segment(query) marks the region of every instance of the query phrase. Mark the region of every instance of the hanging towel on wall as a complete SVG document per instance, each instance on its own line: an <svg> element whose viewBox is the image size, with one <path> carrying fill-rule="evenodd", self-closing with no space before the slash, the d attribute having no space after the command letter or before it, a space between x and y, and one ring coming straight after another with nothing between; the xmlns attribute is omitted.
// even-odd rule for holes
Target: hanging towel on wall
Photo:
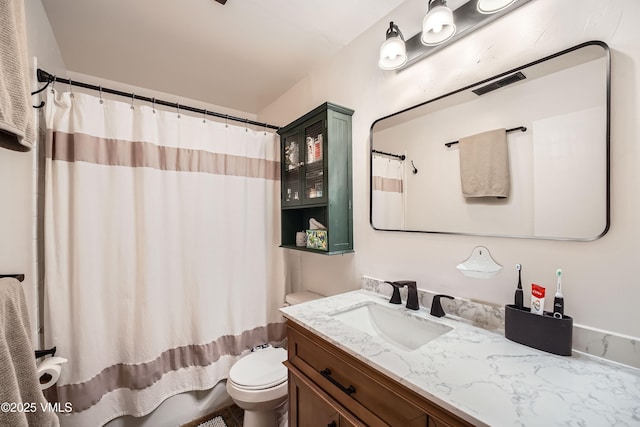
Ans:
<svg viewBox="0 0 640 427"><path fill-rule="evenodd" d="M508 149L506 138L506 130L502 128L473 135L459 139L459 155L462 190L464 197L497 197L504 198L509 196L510 190L510 173Z"/></svg>
<svg viewBox="0 0 640 427"><path fill-rule="evenodd" d="M29 151L35 139L35 126L30 98L29 71L26 37L24 5L22 0L3 0L0 4L0 146L17 151Z"/></svg>
<svg viewBox="0 0 640 427"><path fill-rule="evenodd" d="M0 377L1 381L0 392L0 403L17 405L0 412L0 426L25 427L33 426L44 427L59 426L59 420L53 411L43 411L43 404L46 409L47 403L40 389L33 348L29 337L31 332L29 318L23 291L20 282L12 278L0 278Z"/></svg>

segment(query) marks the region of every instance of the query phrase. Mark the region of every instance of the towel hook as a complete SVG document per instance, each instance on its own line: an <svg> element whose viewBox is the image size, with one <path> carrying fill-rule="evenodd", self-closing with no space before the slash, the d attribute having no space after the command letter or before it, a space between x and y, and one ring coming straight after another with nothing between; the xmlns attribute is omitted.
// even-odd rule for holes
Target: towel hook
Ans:
<svg viewBox="0 0 640 427"><path fill-rule="evenodd" d="M53 81L51 77L50 79L48 79L46 83L42 88L38 89L35 91L31 92L31 95L35 95L45 90L51 83Z"/></svg>
<svg viewBox="0 0 640 427"><path fill-rule="evenodd" d="M42 92L54 81L55 77L50 76L47 80L45 85L43 87L32 92L31 93L32 96ZM44 107L45 103L46 102L42 101L38 105L34 105L33 108L39 109ZM53 92L53 86L52 88L52 94Z"/></svg>
<svg viewBox="0 0 640 427"><path fill-rule="evenodd" d="M411 160L411 165L413 169L412 172L413 174L417 174L418 173L418 169L415 166L413 160Z"/></svg>

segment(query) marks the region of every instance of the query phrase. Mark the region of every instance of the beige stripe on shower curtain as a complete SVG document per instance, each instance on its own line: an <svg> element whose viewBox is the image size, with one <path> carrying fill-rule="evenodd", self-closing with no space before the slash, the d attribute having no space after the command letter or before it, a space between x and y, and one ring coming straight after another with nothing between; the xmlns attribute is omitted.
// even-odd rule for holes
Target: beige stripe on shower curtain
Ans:
<svg viewBox="0 0 640 427"><path fill-rule="evenodd" d="M278 148L275 136L186 116L138 105L132 110L128 103L104 100L81 93L49 93L46 103L48 137L45 176L45 345L58 347L57 354L69 360L54 391L60 401L73 404L73 413L61 416L62 426L101 425L120 415L144 416L173 394L193 390L209 389L227 376L229 368L242 352L259 343L279 341L284 338L283 320L276 309L285 296L276 237L279 186Z"/></svg>
<svg viewBox="0 0 640 427"><path fill-rule="evenodd" d="M278 161L197 150L159 146L155 144L141 141L127 141L103 138L96 136L79 133L70 134L65 132L48 130L47 150L53 160L66 161L79 161L114 166L147 167L157 169L189 172L199 172L223 175L243 176L252 178L277 179L279 175L279 165Z"/></svg>

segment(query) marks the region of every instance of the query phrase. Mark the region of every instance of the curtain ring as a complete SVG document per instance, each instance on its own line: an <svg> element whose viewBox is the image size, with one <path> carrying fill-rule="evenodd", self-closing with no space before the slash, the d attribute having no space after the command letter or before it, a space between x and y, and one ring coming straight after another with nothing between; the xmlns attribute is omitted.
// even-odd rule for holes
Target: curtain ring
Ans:
<svg viewBox="0 0 640 427"><path fill-rule="evenodd" d="M248 132L248 118L245 118L245 132Z"/></svg>
<svg viewBox="0 0 640 427"><path fill-rule="evenodd" d="M267 124L265 121L264 126L264 134L266 137L267 133Z"/></svg>
<svg viewBox="0 0 640 427"><path fill-rule="evenodd" d="M156 114L155 105L155 103L156 101L154 96L152 99L152 110L153 114Z"/></svg>
<svg viewBox="0 0 640 427"><path fill-rule="evenodd" d="M180 107L179 103L176 103L177 118L179 119L181 118L180 111Z"/></svg>
<svg viewBox="0 0 640 427"><path fill-rule="evenodd" d="M206 119L207 111L205 108L203 111L203 116L202 123L205 124L206 124Z"/></svg>
<svg viewBox="0 0 640 427"><path fill-rule="evenodd" d="M99 103L102 104L104 103L102 96L102 87L100 84L99 89Z"/></svg>
<svg viewBox="0 0 640 427"><path fill-rule="evenodd" d="M68 80L69 86L70 98L74 98L75 96L72 89L72 83L71 79Z"/></svg>
<svg viewBox="0 0 640 427"><path fill-rule="evenodd" d="M131 102L130 109L133 110L135 109L134 103L135 97L135 93L132 93L131 100Z"/></svg>
<svg viewBox="0 0 640 427"><path fill-rule="evenodd" d="M56 81L57 78L54 74L51 87L51 93L55 93L55 89L54 88Z"/></svg>
<svg viewBox="0 0 640 427"><path fill-rule="evenodd" d="M225 128L228 128L228 116L230 115L226 114L225 117Z"/></svg>

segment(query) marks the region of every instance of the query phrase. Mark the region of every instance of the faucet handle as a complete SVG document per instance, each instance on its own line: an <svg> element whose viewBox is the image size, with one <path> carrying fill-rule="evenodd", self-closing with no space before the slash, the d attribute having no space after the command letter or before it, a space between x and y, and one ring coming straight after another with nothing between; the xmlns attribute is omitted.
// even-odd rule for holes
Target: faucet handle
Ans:
<svg viewBox="0 0 640 427"><path fill-rule="evenodd" d="M405 286L405 285L404 281L390 282L392 281L385 281L385 283L391 284L393 288L393 293L389 303L396 304L400 304L402 303L401 298L399 291L400 288Z"/></svg>
<svg viewBox="0 0 640 427"><path fill-rule="evenodd" d="M434 295L431 306L430 313L433 316L438 317L442 317L446 314L443 309L441 303L440 299L443 297L450 299L456 299L453 297L448 295L442 294L436 294L438 295Z"/></svg>

